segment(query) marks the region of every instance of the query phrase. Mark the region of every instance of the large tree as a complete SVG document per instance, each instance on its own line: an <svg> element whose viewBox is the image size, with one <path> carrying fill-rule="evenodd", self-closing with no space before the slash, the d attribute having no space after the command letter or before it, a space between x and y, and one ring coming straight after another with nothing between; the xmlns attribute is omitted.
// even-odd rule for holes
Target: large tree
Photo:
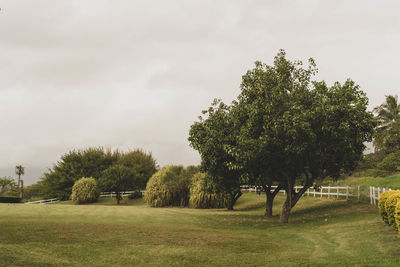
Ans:
<svg viewBox="0 0 400 267"><path fill-rule="evenodd" d="M231 107L218 100L214 100L211 106L202 113L207 117L199 117L199 121L194 123L191 127L189 133L189 141L191 146L198 151L201 157L201 169L209 174L217 186L217 189L222 193L228 194L230 198L228 209L232 210L234 205L241 194L240 186L243 178L243 168L238 163L231 151L236 145L236 135L237 127L235 127L234 121L230 113Z"/></svg>
<svg viewBox="0 0 400 267"><path fill-rule="evenodd" d="M383 150L387 154L395 151L400 149L400 103L398 100L398 96L387 95L384 103L374 109L375 114L376 112L376 117L379 122L375 135L374 143L376 150Z"/></svg>
<svg viewBox="0 0 400 267"><path fill-rule="evenodd" d="M349 80L342 85L336 82L330 89L324 82L312 82L311 77L316 71L314 62L311 58L309 67L305 69L299 61L292 62L286 59L285 51L280 51L275 58L273 66L269 66L256 61L256 67L244 76L241 87L242 91L236 105L241 118L238 140L238 150L236 154L241 158L248 173L254 173L252 181L265 183L269 185L272 181L284 188L287 197L282 209L280 222L288 222L290 212L307 189L314 183L327 177L337 177L342 173L353 169L361 156L364 149L364 142L371 140L371 135L374 125L374 120L372 114L366 111L368 100L365 95L353 81ZM297 193L293 188L298 184L303 184L302 188Z"/></svg>

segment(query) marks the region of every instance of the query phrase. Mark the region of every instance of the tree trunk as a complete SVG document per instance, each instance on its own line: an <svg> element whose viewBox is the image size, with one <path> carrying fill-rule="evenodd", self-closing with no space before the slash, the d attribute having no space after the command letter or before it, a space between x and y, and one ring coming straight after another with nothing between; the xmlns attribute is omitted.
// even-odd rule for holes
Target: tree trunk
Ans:
<svg viewBox="0 0 400 267"><path fill-rule="evenodd" d="M233 210L233 208L237 200L242 194L242 193L240 190L236 192L232 192L230 193L231 199L231 200L228 205L227 209L229 210Z"/></svg>
<svg viewBox="0 0 400 267"><path fill-rule="evenodd" d="M280 185L278 185L276 189L271 194L271 189L272 185L267 185L269 186L263 186L266 196L266 205L265 216L268 217L272 217L272 213L273 203L274 199L277 194L281 190L282 186Z"/></svg>
<svg viewBox="0 0 400 267"><path fill-rule="evenodd" d="M120 192L116 192L117 204L118 206L120 203L120 198L121 200L120 196Z"/></svg>
<svg viewBox="0 0 400 267"><path fill-rule="evenodd" d="M280 222L283 223L288 223L288 221L290 214L291 210L296 204L301 197L306 191L310 186L311 185L305 184L300 191L296 193L293 187L289 187L288 189L285 189L287 197L283 206L280 218Z"/></svg>
<svg viewBox="0 0 400 267"><path fill-rule="evenodd" d="M280 218L280 222L283 223L288 223L289 215L290 217L290 212L292 207L290 201L291 203L291 197L287 189L286 192L286 196L287 196L282 208L282 210Z"/></svg>

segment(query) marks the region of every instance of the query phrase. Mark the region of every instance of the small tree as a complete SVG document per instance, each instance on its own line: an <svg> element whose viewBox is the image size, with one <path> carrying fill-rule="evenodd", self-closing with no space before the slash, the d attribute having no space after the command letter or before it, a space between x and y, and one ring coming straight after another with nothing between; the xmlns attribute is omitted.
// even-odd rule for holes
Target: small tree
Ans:
<svg viewBox="0 0 400 267"><path fill-rule="evenodd" d="M10 177L1 177L0 180L0 195L2 195L8 192L16 191L18 187L14 180Z"/></svg>
<svg viewBox="0 0 400 267"><path fill-rule="evenodd" d="M21 175L24 175L24 167L21 165L17 165L15 168L15 172L18 176L18 187L21 187L21 181L20 183L21 178L20 180Z"/></svg>
<svg viewBox="0 0 400 267"><path fill-rule="evenodd" d="M78 204L97 202L100 192L95 179L91 177L90 178L86 178L84 177L75 182L72 189L72 193L71 197L72 201Z"/></svg>
<svg viewBox="0 0 400 267"><path fill-rule="evenodd" d="M99 180L99 184L103 191L114 192L116 193L117 204L120 204L120 200L122 199L121 192L131 189L135 186L135 177L137 177L137 174L129 168L118 164L108 168L108 169L104 171L102 176Z"/></svg>

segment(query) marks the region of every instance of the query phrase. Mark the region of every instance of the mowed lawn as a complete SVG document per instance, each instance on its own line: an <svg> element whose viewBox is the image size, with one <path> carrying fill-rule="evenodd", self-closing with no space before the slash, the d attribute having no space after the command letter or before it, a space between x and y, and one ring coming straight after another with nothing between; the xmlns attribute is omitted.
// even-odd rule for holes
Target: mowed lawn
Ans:
<svg viewBox="0 0 400 267"><path fill-rule="evenodd" d="M325 199L304 197L294 209L289 224L283 225L278 222L279 217L263 218L264 196L246 192L240 199L235 207L236 211L214 210L200 210L185 208L149 208L140 200L134 200L120 206L112 205L115 199L102 199L101 203L89 205L52 204L48 205L0 204L0 266L141 266L145 265L158 266L266 266L289 265L392 266L400 263L400 240L395 230L385 225L379 220L377 208L364 202ZM284 196L279 196L275 204L275 215L279 212Z"/></svg>

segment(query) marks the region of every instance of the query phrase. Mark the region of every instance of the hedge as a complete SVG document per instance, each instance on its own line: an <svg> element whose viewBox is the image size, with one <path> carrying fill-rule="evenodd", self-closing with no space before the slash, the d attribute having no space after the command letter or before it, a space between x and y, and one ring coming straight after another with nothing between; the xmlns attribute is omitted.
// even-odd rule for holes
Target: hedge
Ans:
<svg viewBox="0 0 400 267"><path fill-rule="evenodd" d="M388 218L385 208L385 203L388 197L391 193L393 191L386 191L381 194L378 202L379 214L384 222L389 225Z"/></svg>
<svg viewBox="0 0 400 267"><path fill-rule="evenodd" d="M72 188L72 193L71 198L74 203L79 204L96 202L98 199L100 194L100 190L98 188L96 180L94 178L90 177L88 178L84 177L75 182Z"/></svg>
<svg viewBox="0 0 400 267"><path fill-rule="evenodd" d="M395 210L397 203L400 198L400 191L398 190L393 190L392 192L391 190L385 202L385 210L387 214L388 222L388 224L392 226L397 229L397 226L395 222L395 219L394 214L395 216Z"/></svg>
<svg viewBox="0 0 400 267"><path fill-rule="evenodd" d="M395 219L395 223L397 227L398 231L399 229L399 235L400 233L400 201L397 201L397 204L395 208L395 216L394 214Z"/></svg>
<svg viewBox="0 0 400 267"><path fill-rule="evenodd" d="M0 197L0 203L19 203L21 202L21 198L15 197Z"/></svg>

